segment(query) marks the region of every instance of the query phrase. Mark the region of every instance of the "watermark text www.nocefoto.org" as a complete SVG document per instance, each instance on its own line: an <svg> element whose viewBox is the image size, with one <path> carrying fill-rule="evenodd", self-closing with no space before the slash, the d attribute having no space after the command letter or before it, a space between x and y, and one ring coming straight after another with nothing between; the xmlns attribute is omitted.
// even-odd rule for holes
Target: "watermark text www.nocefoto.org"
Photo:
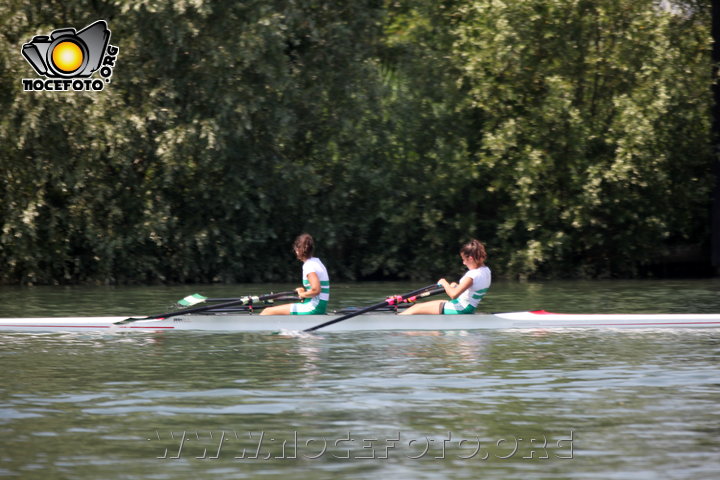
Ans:
<svg viewBox="0 0 720 480"><path fill-rule="evenodd" d="M326 458L353 460L372 459L386 460L394 457L413 459L427 458L441 460L446 459L486 461L515 459L534 460L573 459L573 430L559 438L544 434L522 435L510 435L493 439L481 438L477 435L456 436L451 431L440 437L425 435L409 436L396 432L390 435L356 435L350 432L333 436L324 435L306 436L295 431L282 434L271 434L267 432L207 431L155 432L146 439L156 445L156 458L164 460L193 459L203 460L230 459L245 461L298 460L312 460Z"/></svg>

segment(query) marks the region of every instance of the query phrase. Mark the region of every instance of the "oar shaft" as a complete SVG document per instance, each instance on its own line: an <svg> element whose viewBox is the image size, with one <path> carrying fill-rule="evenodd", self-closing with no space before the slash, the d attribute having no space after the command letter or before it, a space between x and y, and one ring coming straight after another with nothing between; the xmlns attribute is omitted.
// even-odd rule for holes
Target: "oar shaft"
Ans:
<svg viewBox="0 0 720 480"><path fill-rule="evenodd" d="M190 314L215 309L220 309L237 305L245 305L253 303L292 295L296 292L279 292L281 293L270 294L259 296L248 296L236 299L232 301L211 305L205 305L200 307L196 307L140 318L129 318L116 323L120 324L142 320L163 319L186 314Z"/></svg>
<svg viewBox="0 0 720 480"><path fill-rule="evenodd" d="M261 310L269 307L273 305L264 303L263 304L255 305L252 304L248 305L239 305L234 307L230 307L218 308L218 305L214 305L208 310L206 310L206 313L220 313L243 312L247 312L251 313L256 310ZM289 301L298 301L301 299L296 296L290 296L286 297L281 297L274 300Z"/></svg>
<svg viewBox="0 0 720 480"><path fill-rule="evenodd" d="M390 297L384 301L358 310L335 319L330 320L310 328L303 330L306 332L311 332L319 329L348 319L379 308L401 302L414 297L422 297L444 292L444 288L438 288L436 284L433 284L403 295Z"/></svg>
<svg viewBox="0 0 720 480"><path fill-rule="evenodd" d="M248 297L232 297L230 298L209 298L204 301L206 302L230 302L243 299ZM265 299L268 300L291 301L297 301L302 300L296 295L288 295L290 296L274 297L271 299ZM257 305L256 308L264 307L270 305ZM216 305L211 308L215 308L219 305ZM261 298L260 301L264 301Z"/></svg>
<svg viewBox="0 0 720 480"><path fill-rule="evenodd" d="M208 298L203 296L199 294L193 294L182 299L177 302L180 306L189 307L196 305L200 303L212 303L229 302L233 301L240 300L247 297L238 297L216 298ZM275 298L275 300L279 300L284 301L284 300L293 301L299 300L298 296L294 295L292 296Z"/></svg>

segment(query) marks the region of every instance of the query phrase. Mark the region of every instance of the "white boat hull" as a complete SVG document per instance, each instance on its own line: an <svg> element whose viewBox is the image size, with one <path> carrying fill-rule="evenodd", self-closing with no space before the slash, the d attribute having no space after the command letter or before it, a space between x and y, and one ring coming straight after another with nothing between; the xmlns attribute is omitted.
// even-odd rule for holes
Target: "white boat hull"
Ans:
<svg viewBox="0 0 720 480"><path fill-rule="evenodd" d="M645 329L668 328L703 328L720 327L720 314L556 314L539 311L464 315L416 315L406 316L389 313L371 313L360 315L325 327L318 331L386 331L390 330L411 331L430 330L434 331L453 330L502 329L624 328ZM302 316L263 316L247 314L216 314L212 315L187 315L154 320L142 320L118 324L129 317L84 317L8 318L0 319L0 331L19 331L32 332L59 331L92 332L169 331L177 330L269 332L290 331L300 331L338 317L334 315Z"/></svg>

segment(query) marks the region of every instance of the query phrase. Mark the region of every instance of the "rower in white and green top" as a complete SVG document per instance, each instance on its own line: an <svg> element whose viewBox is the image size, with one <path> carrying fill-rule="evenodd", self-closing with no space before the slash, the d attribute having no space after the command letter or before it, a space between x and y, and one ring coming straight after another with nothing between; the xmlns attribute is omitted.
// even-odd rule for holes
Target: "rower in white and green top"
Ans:
<svg viewBox="0 0 720 480"><path fill-rule="evenodd" d="M326 313L327 304L329 300L329 296L330 286L328 273L325 267L317 257L311 257L304 261L303 266L303 285L305 290L298 288L298 294L301 298L305 298L304 302L300 303L292 304L291 313L299 315L302 314L322 314ZM319 279L320 293L314 296L308 296L317 291L317 287L312 285L315 278Z"/></svg>
<svg viewBox="0 0 720 480"><path fill-rule="evenodd" d="M293 246L296 257L303 262L303 286L296 289L297 295L305 301L298 303L288 304L265 308L260 315L286 315L290 314L297 315L323 314L326 312L330 289L329 276L325 267L318 258L313 256L314 250L314 242L311 235L304 233L297 237Z"/></svg>
<svg viewBox="0 0 720 480"><path fill-rule="evenodd" d="M445 278L438 280L438 285L442 286L451 300L446 302L441 300L427 302L416 304L406 310L401 314L469 314L473 313L491 285L491 271L484 263L487 257L485 246L477 240L473 239L461 248L460 253L463 263L469 270L457 283L449 283Z"/></svg>

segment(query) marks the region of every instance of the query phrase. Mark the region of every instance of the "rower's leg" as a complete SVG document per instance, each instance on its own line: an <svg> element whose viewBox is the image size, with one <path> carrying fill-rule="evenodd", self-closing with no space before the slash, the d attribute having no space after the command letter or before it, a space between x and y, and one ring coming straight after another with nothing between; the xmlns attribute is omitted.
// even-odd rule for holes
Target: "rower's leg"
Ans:
<svg viewBox="0 0 720 480"><path fill-rule="evenodd" d="M283 304L285 305L280 305L269 307L267 307L260 312L260 315L289 315L291 312L291 308L292 304Z"/></svg>
<svg viewBox="0 0 720 480"><path fill-rule="evenodd" d="M441 305L446 302L442 300L436 300L416 304L399 313L401 315L428 314L439 314Z"/></svg>

